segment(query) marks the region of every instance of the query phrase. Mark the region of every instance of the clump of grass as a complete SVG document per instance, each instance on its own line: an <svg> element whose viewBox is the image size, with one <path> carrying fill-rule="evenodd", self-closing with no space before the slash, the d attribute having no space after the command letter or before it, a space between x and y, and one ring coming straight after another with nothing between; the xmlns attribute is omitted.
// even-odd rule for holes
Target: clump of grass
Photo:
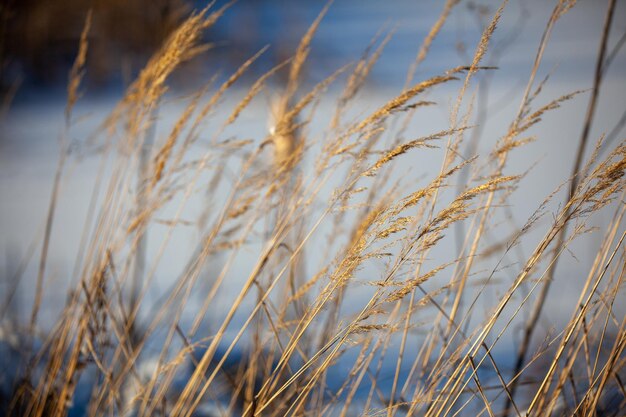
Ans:
<svg viewBox="0 0 626 417"><path fill-rule="evenodd" d="M459 152L471 127L473 101L464 106L475 75L494 68L482 65L506 2L491 16L469 64L408 86L375 110L348 120L347 107L359 105L358 96L390 36L379 36L358 62L332 73L312 88L302 78L312 40L329 4L305 33L293 57L260 76L232 109L224 109L224 99L267 47L248 59L216 89L212 80L191 97L167 136L154 137L155 115L166 96L169 76L182 62L204 51L200 35L228 10L207 8L190 16L151 59L93 139L103 164L114 168L98 177L71 288L63 309L52 329L38 329L38 309L45 301L46 255L67 149L63 150L50 207L32 315L19 374L12 382L2 409L9 415L66 415L75 405L79 385L88 385L84 411L86 415L193 416L209 409L217 415L276 416L421 415L597 415L626 409L625 373L626 319L615 312L623 294L626 147L622 142L601 158L602 139L586 163L575 162L568 197L549 221L542 221L548 203L557 193L537 202L537 212L512 234L496 220L527 175L508 170L509 154L523 151L535 137L523 135L578 92L568 94L536 108L535 78L553 27L573 4L560 0L549 19L516 117L490 152L463 160ZM551 301L548 291L557 260L594 217L612 211L612 219L596 249L596 261L580 274L586 279L569 318L529 356L531 339L544 305ZM288 69L288 80L275 105L272 132L257 132L256 139L224 137L279 70ZM176 228L193 223L200 237L184 266L155 304L146 294L159 290L155 280L160 261L167 262L169 243ZM436 104L422 96L460 79L465 74L446 129L436 132L415 131L410 122L424 107ZM443 147L441 168L417 188L415 178L406 178L400 160L421 152L432 152ZM513 338L524 311L531 311L513 372L492 353L498 341ZM68 91L67 130L71 129L87 49L88 17ZM532 253L511 266L500 293L488 298L504 263L523 239L533 240L530 229L542 230ZM421 48L406 78L411 81L457 1L448 1ZM326 121L315 111L327 88L346 81L331 120ZM199 188L207 189L206 210L191 222L183 218L184 208ZM153 259L144 267L146 233L157 223L166 229ZM466 235L456 251L450 250L446 233L461 225ZM226 290L236 291L217 322L210 319ZM318 138L309 128L312 124L329 126ZM446 244L444 260L432 255ZM223 173L228 166L237 167L233 176ZM218 107L228 117L219 121ZM469 171L469 181L456 184Z"/></svg>

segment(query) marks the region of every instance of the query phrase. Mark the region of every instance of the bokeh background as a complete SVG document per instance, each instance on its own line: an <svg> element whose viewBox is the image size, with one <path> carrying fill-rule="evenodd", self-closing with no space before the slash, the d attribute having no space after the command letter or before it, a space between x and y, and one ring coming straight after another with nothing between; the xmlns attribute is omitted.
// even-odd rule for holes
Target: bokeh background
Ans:
<svg viewBox="0 0 626 417"><path fill-rule="evenodd" d="M7 0L1 6L0 84L2 93L0 124L0 302L9 300L14 315L28 316L39 248L63 131L68 73L75 58L87 9L94 9L83 94L75 111L78 116L69 134L73 144L72 164L65 172L52 237L43 324L52 324L66 294L66 286L79 245L91 192L99 168L85 145L94 129L119 100L130 83L176 25L190 13L205 6L206 2L178 0L62 0ZM358 114L366 114L399 93L407 82L407 74L423 40L443 8L444 1L379 0L336 0L323 20L313 42L304 83L311 86L345 64L357 60L370 43L392 33L392 37L371 74L370 81L358 99ZM184 106L180 100L210 79L225 80L239 65L267 44L271 46L225 101L224 109L230 109L258 76L293 54L301 37L326 3L322 1L240 0L204 36L210 50L179 68L172 80L170 90L158 114L157 135L165 136ZM540 0L510 0L491 42L485 63L499 69L479 73L471 90L476 102L472 122L476 127L476 146L463 149L463 157L488 153L497 139L502 136L517 111L544 27L556 2ZM510 222L512 231L522 226L546 197L569 178L589 96L587 90L552 112L531 132L538 137L521 155L513 154L507 168L511 174L529 171L522 187L511 197L510 217L496 220ZM591 88L606 7L604 0L581 0L556 26L539 71L538 80L550 76L538 100L545 104L561 95ZM469 64L480 36L500 3L496 1L460 1L431 47L429 54L412 77L417 82L456 66ZM626 2L619 0L609 42L609 56L590 138L593 142L605 134L604 152L623 140L626 105ZM581 265L591 264L601 232L576 239L557 271L559 297L548 305L541 325L545 333L570 314L584 277L576 275ZM279 73L265 93L254 101L235 130L223 133L261 141L267 134L268 101L273 89L279 90L285 75ZM159 266L158 279L164 292L169 278L180 273L187 255L195 250L199 232L192 226L176 231L167 260ZM420 132L433 132L445 127L459 87L445 85L431 98L439 104L416 118L411 127ZM415 156L400 162L417 177L431 178L438 172L440 159ZM337 92L331 87L318 109L321 120L329 120ZM164 231L155 226L150 228L148 258L154 255ZM183 218L196 218L203 202L201 192ZM515 342L514 338L499 344L497 354L506 356ZM602 231L611 218L601 216L592 224ZM21 278L18 294L7 294L17 276ZM310 125L310 136L322 134L324 125ZM535 233L518 250L529 254ZM563 199L559 193L547 210L555 210ZM505 282L515 273L505 269L499 273ZM212 318L219 324L221 308L216 305ZM236 294L237 280L229 283ZM615 306L623 315L625 305ZM446 255L434 250L433 257ZM227 306L228 296L220 300ZM158 300L159 290L151 295Z"/></svg>

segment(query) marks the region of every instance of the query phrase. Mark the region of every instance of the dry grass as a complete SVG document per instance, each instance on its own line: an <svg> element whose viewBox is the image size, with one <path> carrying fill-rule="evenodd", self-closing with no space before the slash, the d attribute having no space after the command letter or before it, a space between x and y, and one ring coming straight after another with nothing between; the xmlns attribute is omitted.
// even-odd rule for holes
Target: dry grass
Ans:
<svg viewBox="0 0 626 417"><path fill-rule="evenodd" d="M166 95L169 76L183 62L204 51L200 35L228 10L208 8L188 17L149 62L90 143L98 148L98 157L113 168L99 175L67 300L53 328L43 329L38 325L47 274L47 255L68 149L64 141L49 210L30 325L12 345L21 351L21 364L1 407L10 416L68 415L81 384L89 386L86 415L184 416L215 415L272 416L458 416L623 415L626 405L625 371L626 319L615 312L624 295L625 258L624 237L626 146L623 141L602 157L602 140L586 163L574 162L566 201L546 220L546 208L559 191L536 203L537 212L515 231L496 221L527 174L509 171L509 157L537 139L526 132L579 92L570 93L537 108L534 103L543 85L534 82L553 27L573 4L561 0L548 21L518 113L491 151L465 160L458 153L471 127L474 97L469 97L475 74L493 68L481 65L507 2L492 15L468 65L414 84L369 113L348 113L390 36L378 36L359 62L336 71L312 88L302 78L313 39L329 4L306 31L293 57L258 78L233 108L224 110L224 99L266 48L259 51L214 90L212 80L189 99L166 137L154 137L156 115ZM560 295L547 292L558 261L595 217L612 215L595 251L595 261L574 278L583 282L578 300L572 300L570 318L545 335L544 343L530 344L544 306ZM258 132L257 140L225 136L277 72L288 65L289 78L274 107L272 132ZM465 74L450 113L449 126L438 132L414 131L409 121L431 102L422 97L444 85L448 87ZM179 276L170 278L167 291L159 290L155 280L160 262L167 262L175 229L195 224L200 237ZM416 186L416 178L405 179L400 159L442 147L441 169ZM66 133L71 130L88 46L89 14L69 83ZM457 1L447 1L406 76L410 83ZM516 338L520 322L526 333L514 367L493 354L497 342ZM346 82L330 121L315 112L328 87ZM206 207L196 221L183 218L184 208L200 187L207 190ZM146 263L146 234L156 223L166 230L153 257ZM522 240L535 246L533 252L501 271ZM466 234L455 252L445 235L461 224ZM221 298L234 293L218 322L210 318ZM328 126L319 137L311 135L312 124ZM594 88L593 107L602 78L600 65ZM161 298L155 303L147 294L157 291ZM587 116L587 126L593 121L593 108ZM599 60L604 62L605 38ZM220 122L217 109L228 116ZM455 190L464 173L471 173Z"/></svg>

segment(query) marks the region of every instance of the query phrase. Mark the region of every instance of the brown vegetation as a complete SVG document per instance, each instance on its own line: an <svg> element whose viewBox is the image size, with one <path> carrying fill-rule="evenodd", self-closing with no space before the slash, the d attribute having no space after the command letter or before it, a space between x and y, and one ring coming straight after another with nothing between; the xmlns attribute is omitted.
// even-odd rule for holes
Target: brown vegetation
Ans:
<svg viewBox="0 0 626 417"><path fill-rule="evenodd" d="M311 88L302 82L302 68L323 12L302 38L293 58L279 66L289 66L289 80L275 108L273 130L260 141L223 137L224 128L234 126L276 71L261 76L221 121L211 119L227 94L264 49L254 56L220 86L210 84L192 97L170 133L161 139L153 137L154 116L167 91L168 79L179 64L204 51L200 35L228 10L208 8L190 15L165 41L92 140L114 169L99 177L81 251L75 267L78 284L68 292L67 303L55 326L44 334L38 329L38 309L45 300L46 260L60 181L68 156L64 147L50 207L28 337L21 342L24 364L4 408L12 416L67 415L81 380L93 381L86 411L89 415L192 416L214 403L216 415L273 416L371 415L406 416L506 415L510 416L597 415L602 409L625 410L626 318L614 313L614 306L624 296L626 147L623 141L603 156L601 137L590 159L574 164L568 197L549 221L544 217L546 204L558 194L537 202L537 213L512 235L492 220L526 176L507 169L511 153L522 152L529 143L528 130L577 93L555 99L543 107L534 104L542 86L534 81L552 30L573 2L559 1L548 23L518 113L491 152L464 160L457 151L473 128L469 123L472 108L468 92L476 73L493 70L482 63L505 4L491 17L469 65L414 83L412 67L407 78L412 84L373 111L354 117L347 112L381 52L376 48ZM586 280L578 300L572 300L571 318L536 348L526 341L514 373L504 369L492 352L499 339L513 337L512 323L538 299L525 331L530 339L543 305L552 301L548 288L557 260L597 213L611 213L612 220L596 250L596 261L577 277ZM167 259L167 241L183 221L179 213L208 171L209 205L197 223L202 239L155 310L146 301L159 260ZM453 82L460 86L447 129L437 132L397 131L431 102L424 95ZM513 267L514 273L485 313L477 309L507 256L531 229L544 231L531 254ZM442 147L442 167L420 186L394 178L400 158ZM255 259L222 321L206 326L208 311L232 276L233 265L244 254ZM133 266L144 260L146 231L166 206L175 209L156 259L139 269ZM88 41L84 35L68 88L67 131L71 131ZM329 86L345 81L333 120L321 120L314 110ZM462 245L436 266L430 256L457 224L466 228ZM421 48L414 65L420 65L456 1L449 1ZM229 362L236 346L246 345L239 367ZM310 137L308 125L326 123L323 137ZM390 360L395 371L389 381L380 377L380 368ZM160 341L149 367L145 352L152 341ZM193 145L202 139L209 144L200 156ZM462 172L469 172L470 179L455 189ZM333 372L339 360L348 365L346 372ZM235 167L235 178L223 174L227 165ZM499 383L485 386L484 373ZM190 325L182 325L182 318L191 311ZM228 189L224 199L216 191ZM361 386L369 392L357 396Z"/></svg>

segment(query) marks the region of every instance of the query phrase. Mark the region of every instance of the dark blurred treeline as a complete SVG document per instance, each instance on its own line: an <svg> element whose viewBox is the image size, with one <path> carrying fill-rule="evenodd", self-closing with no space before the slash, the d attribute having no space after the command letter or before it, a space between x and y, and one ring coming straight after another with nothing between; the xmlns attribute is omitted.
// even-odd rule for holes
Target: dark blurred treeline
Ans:
<svg viewBox="0 0 626 417"><path fill-rule="evenodd" d="M67 74L75 58L81 33L88 11L93 10L92 27L90 31L86 81L92 90L113 85L123 86L127 81L131 80L168 36L189 13L207 6L208 1L174 0L1 0L0 20L0 85L5 93L12 89L62 87L67 81ZM211 65L227 71L237 66L267 43L273 47L256 63L256 71L265 70L286 58L293 52L299 38L323 6L323 2L299 2L275 0L240 0L207 32L205 41L214 45L201 59L182 67L185 76L177 76L179 82L193 80ZM215 2L213 9L220 7L227 1ZM330 52L326 50L319 61L323 62ZM200 79L207 78L205 73Z"/></svg>
<svg viewBox="0 0 626 417"><path fill-rule="evenodd" d="M88 70L90 81L101 83L114 73L119 73L126 65L130 69L159 46L189 10L189 6L185 0L2 0L1 18L2 42L1 46L2 68L2 82L5 87L18 79L37 85L48 85L67 80L67 71L75 57L81 32L89 9L93 9L93 22L89 37L89 55Z"/></svg>

